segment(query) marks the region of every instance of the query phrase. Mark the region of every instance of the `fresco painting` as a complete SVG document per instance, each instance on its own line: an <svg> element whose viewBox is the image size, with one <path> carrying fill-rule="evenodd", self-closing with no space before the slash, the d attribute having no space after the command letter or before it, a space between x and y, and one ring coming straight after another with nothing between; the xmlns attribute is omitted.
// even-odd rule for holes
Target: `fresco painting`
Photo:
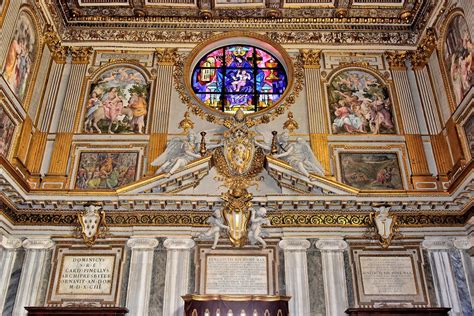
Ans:
<svg viewBox="0 0 474 316"><path fill-rule="evenodd" d="M15 124L8 115L2 105L0 105L0 155L7 156L9 152L12 142L15 129Z"/></svg>
<svg viewBox="0 0 474 316"><path fill-rule="evenodd" d="M150 86L143 75L138 71L132 68L123 66L110 69L101 74L99 78L91 85L90 94L87 100L84 118L84 131L90 133L101 133L122 134L133 133L140 134L145 133L149 102L149 92Z"/></svg>
<svg viewBox="0 0 474 316"><path fill-rule="evenodd" d="M474 47L467 23L463 16L459 15L452 19L448 27L444 44L444 61L449 75L449 79L454 93L456 105L460 103L474 84L474 65L473 61L474 55Z"/></svg>
<svg viewBox="0 0 474 316"><path fill-rule="evenodd" d="M401 177L401 173L398 161L398 155L395 153L341 153L340 156L341 174L342 182L351 186L364 190L380 190L403 189L403 182Z"/></svg>
<svg viewBox="0 0 474 316"><path fill-rule="evenodd" d="M344 70L333 77L328 87L329 104L330 108L331 126L334 134L363 134L367 133L378 134L392 134L396 133L395 121L393 115L392 104L387 87L382 81L366 71L351 69L353 70Z"/></svg>
<svg viewBox="0 0 474 316"><path fill-rule="evenodd" d="M26 12L21 12L18 18L14 33L9 46L3 71L3 76L17 98L23 101L24 97L25 97L34 67L34 62L37 51L37 38L33 22Z"/></svg>
<svg viewBox="0 0 474 316"><path fill-rule="evenodd" d="M76 179L75 188L78 189L90 190L93 189L114 189L131 183L136 180L138 159L138 152L80 152L79 163Z"/></svg>
<svg viewBox="0 0 474 316"><path fill-rule="evenodd" d="M474 158L474 115L471 115L468 120L463 126L467 140L467 142L471 156L472 157Z"/></svg>

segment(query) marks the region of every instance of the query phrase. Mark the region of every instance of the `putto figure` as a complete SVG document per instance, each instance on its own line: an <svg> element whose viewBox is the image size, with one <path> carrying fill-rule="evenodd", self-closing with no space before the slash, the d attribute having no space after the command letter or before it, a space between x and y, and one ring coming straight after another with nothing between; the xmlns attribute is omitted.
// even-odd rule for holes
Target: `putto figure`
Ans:
<svg viewBox="0 0 474 316"><path fill-rule="evenodd" d="M205 232L200 234L199 237L202 238L206 238L213 237L213 246L210 248L215 249L217 246L220 235L222 229L229 230L228 226L224 225L224 220L221 213L221 210L218 209L214 211L212 216L211 216L207 219L207 223L211 225L211 227Z"/></svg>
<svg viewBox="0 0 474 316"><path fill-rule="evenodd" d="M265 231L263 230L262 225L271 225L270 220L266 216L267 211L265 207L261 207L257 210L252 208L251 211L250 227L248 235L249 240L252 245L261 244L262 248L266 248L266 243L262 237L266 235Z"/></svg>

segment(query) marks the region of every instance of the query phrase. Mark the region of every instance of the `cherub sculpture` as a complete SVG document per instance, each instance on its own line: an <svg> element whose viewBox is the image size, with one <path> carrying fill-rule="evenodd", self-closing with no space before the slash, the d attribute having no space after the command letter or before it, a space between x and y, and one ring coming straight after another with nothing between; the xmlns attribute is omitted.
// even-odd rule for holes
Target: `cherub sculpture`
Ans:
<svg viewBox="0 0 474 316"><path fill-rule="evenodd" d="M213 212L213 214L207 219L207 223L211 225L211 227L205 232L200 234L199 237L202 238L207 238L213 236L213 246L210 248L214 249L218 246L217 245L220 235L221 230L224 229L229 230L228 226L224 225L224 220L222 216L221 211L222 210L218 209Z"/></svg>
<svg viewBox="0 0 474 316"><path fill-rule="evenodd" d="M288 133L283 133L279 138L279 153L272 156L276 158L280 158L285 161L293 167L309 178L310 177L310 173L314 173L318 175L324 175L324 169L320 163L316 158L313 152L310 147L304 139L300 137L296 138L296 143L291 143L288 141L289 137Z"/></svg>
<svg viewBox="0 0 474 316"><path fill-rule="evenodd" d="M262 248L266 248L266 243L262 237L266 234L261 225L271 225L270 220L266 216L267 211L265 207L261 207L257 210L252 208L251 211L250 227L248 235L248 238L251 244L254 245L258 243L262 245Z"/></svg>

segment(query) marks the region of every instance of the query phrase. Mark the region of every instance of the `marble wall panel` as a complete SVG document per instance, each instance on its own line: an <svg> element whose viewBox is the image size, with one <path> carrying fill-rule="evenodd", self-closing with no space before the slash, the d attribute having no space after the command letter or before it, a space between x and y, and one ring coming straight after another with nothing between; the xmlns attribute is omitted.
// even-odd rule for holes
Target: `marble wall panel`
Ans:
<svg viewBox="0 0 474 316"><path fill-rule="evenodd" d="M126 306L126 301L128 285L129 274L130 268L131 252L130 248L126 247L124 247L124 252L123 273L120 288L120 292L119 305L122 306Z"/></svg>
<svg viewBox="0 0 474 316"><path fill-rule="evenodd" d="M19 284L20 276L25 254L24 250L19 250L13 267L10 282L7 293L3 313L0 314L4 316L8 316L12 315L16 296Z"/></svg>
<svg viewBox="0 0 474 316"><path fill-rule="evenodd" d="M166 265L167 254L166 250L163 245L165 238L159 238L159 244L154 250L154 262L152 275L151 290L149 307L149 311L150 315L162 316L163 308L163 302L165 283L165 279L166 273L165 269ZM194 269L191 269L193 273L194 273ZM193 287L195 282L192 282Z"/></svg>
<svg viewBox="0 0 474 316"><path fill-rule="evenodd" d="M450 252L450 259L454 274L454 279L458 290L458 294L461 305L461 308L463 315L472 315L473 311L471 301L469 289L464 268L463 264L463 260L460 252L461 250L455 250Z"/></svg>
<svg viewBox="0 0 474 316"><path fill-rule="evenodd" d="M286 295L285 275L284 253L279 247L278 249L278 256L279 262L278 277L279 291L279 295Z"/></svg>
<svg viewBox="0 0 474 316"><path fill-rule="evenodd" d="M351 268L349 252L348 251L344 251L344 264L345 274L347 282L347 284L346 289L347 287L348 306L354 306L355 304L354 291L353 282L354 282Z"/></svg>
<svg viewBox="0 0 474 316"><path fill-rule="evenodd" d="M310 239L311 245L307 252L308 275L308 279L310 296L310 305L311 315L318 316L326 315L325 304L324 287L323 276L322 263L321 252L315 247L316 239Z"/></svg>
<svg viewBox="0 0 474 316"><path fill-rule="evenodd" d="M425 275L425 279L428 292L429 299L431 303L432 306L437 306L438 303L436 298L436 294L434 286L433 273L432 275L431 267L429 261L429 255L427 251L428 250L423 249L422 253L423 259L423 268Z"/></svg>

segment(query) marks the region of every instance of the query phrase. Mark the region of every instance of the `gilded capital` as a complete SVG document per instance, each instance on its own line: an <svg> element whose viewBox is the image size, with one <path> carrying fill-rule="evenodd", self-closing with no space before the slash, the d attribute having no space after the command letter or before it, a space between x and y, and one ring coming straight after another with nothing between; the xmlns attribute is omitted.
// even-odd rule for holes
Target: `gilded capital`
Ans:
<svg viewBox="0 0 474 316"><path fill-rule="evenodd" d="M300 51L301 59L305 68L320 68L320 64L321 52L320 50L310 49L301 49Z"/></svg>
<svg viewBox="0 0 474 316"><path fill-rule="evenodd" d="M45 42L50 50L52 55L53 60L57 63L65 63L69 52L69 47L61 45L61 42L59 37L52 26L48 25L44 34Z"/></svg>
<svg viewBox="0 0 474 316"><path fill-rule="evenodd" d="M155 54L158 64L174 64L176 60L177 56L177 49L175 48L157 48L155 52Z"/></svg>
<svg viewBox="0 0 474 316"><path fill-rule="evenodd" d="M406 61L408 57L408 53L405 51L388 51L384 53L386 57L388 62L391 69L406 69L405 61Z"/></svg>
<svg viewBox="0 0 474 316"><path fill-rule="evenodd" d="M431 55L433 51L436 47L436 36L433 28L428 28L424 37L421 41L416 50L410 54L410 58L412 65L413 69L419 69L424 67L428 62Z"/></svg>
<svg viewBox="0 0 474 316"><path fill-rule="evenodd" d="M90 47L71 47L72 62L76 64L85 64L89 63L90 56L92 55L93 51L94 50Z"/></svg>

